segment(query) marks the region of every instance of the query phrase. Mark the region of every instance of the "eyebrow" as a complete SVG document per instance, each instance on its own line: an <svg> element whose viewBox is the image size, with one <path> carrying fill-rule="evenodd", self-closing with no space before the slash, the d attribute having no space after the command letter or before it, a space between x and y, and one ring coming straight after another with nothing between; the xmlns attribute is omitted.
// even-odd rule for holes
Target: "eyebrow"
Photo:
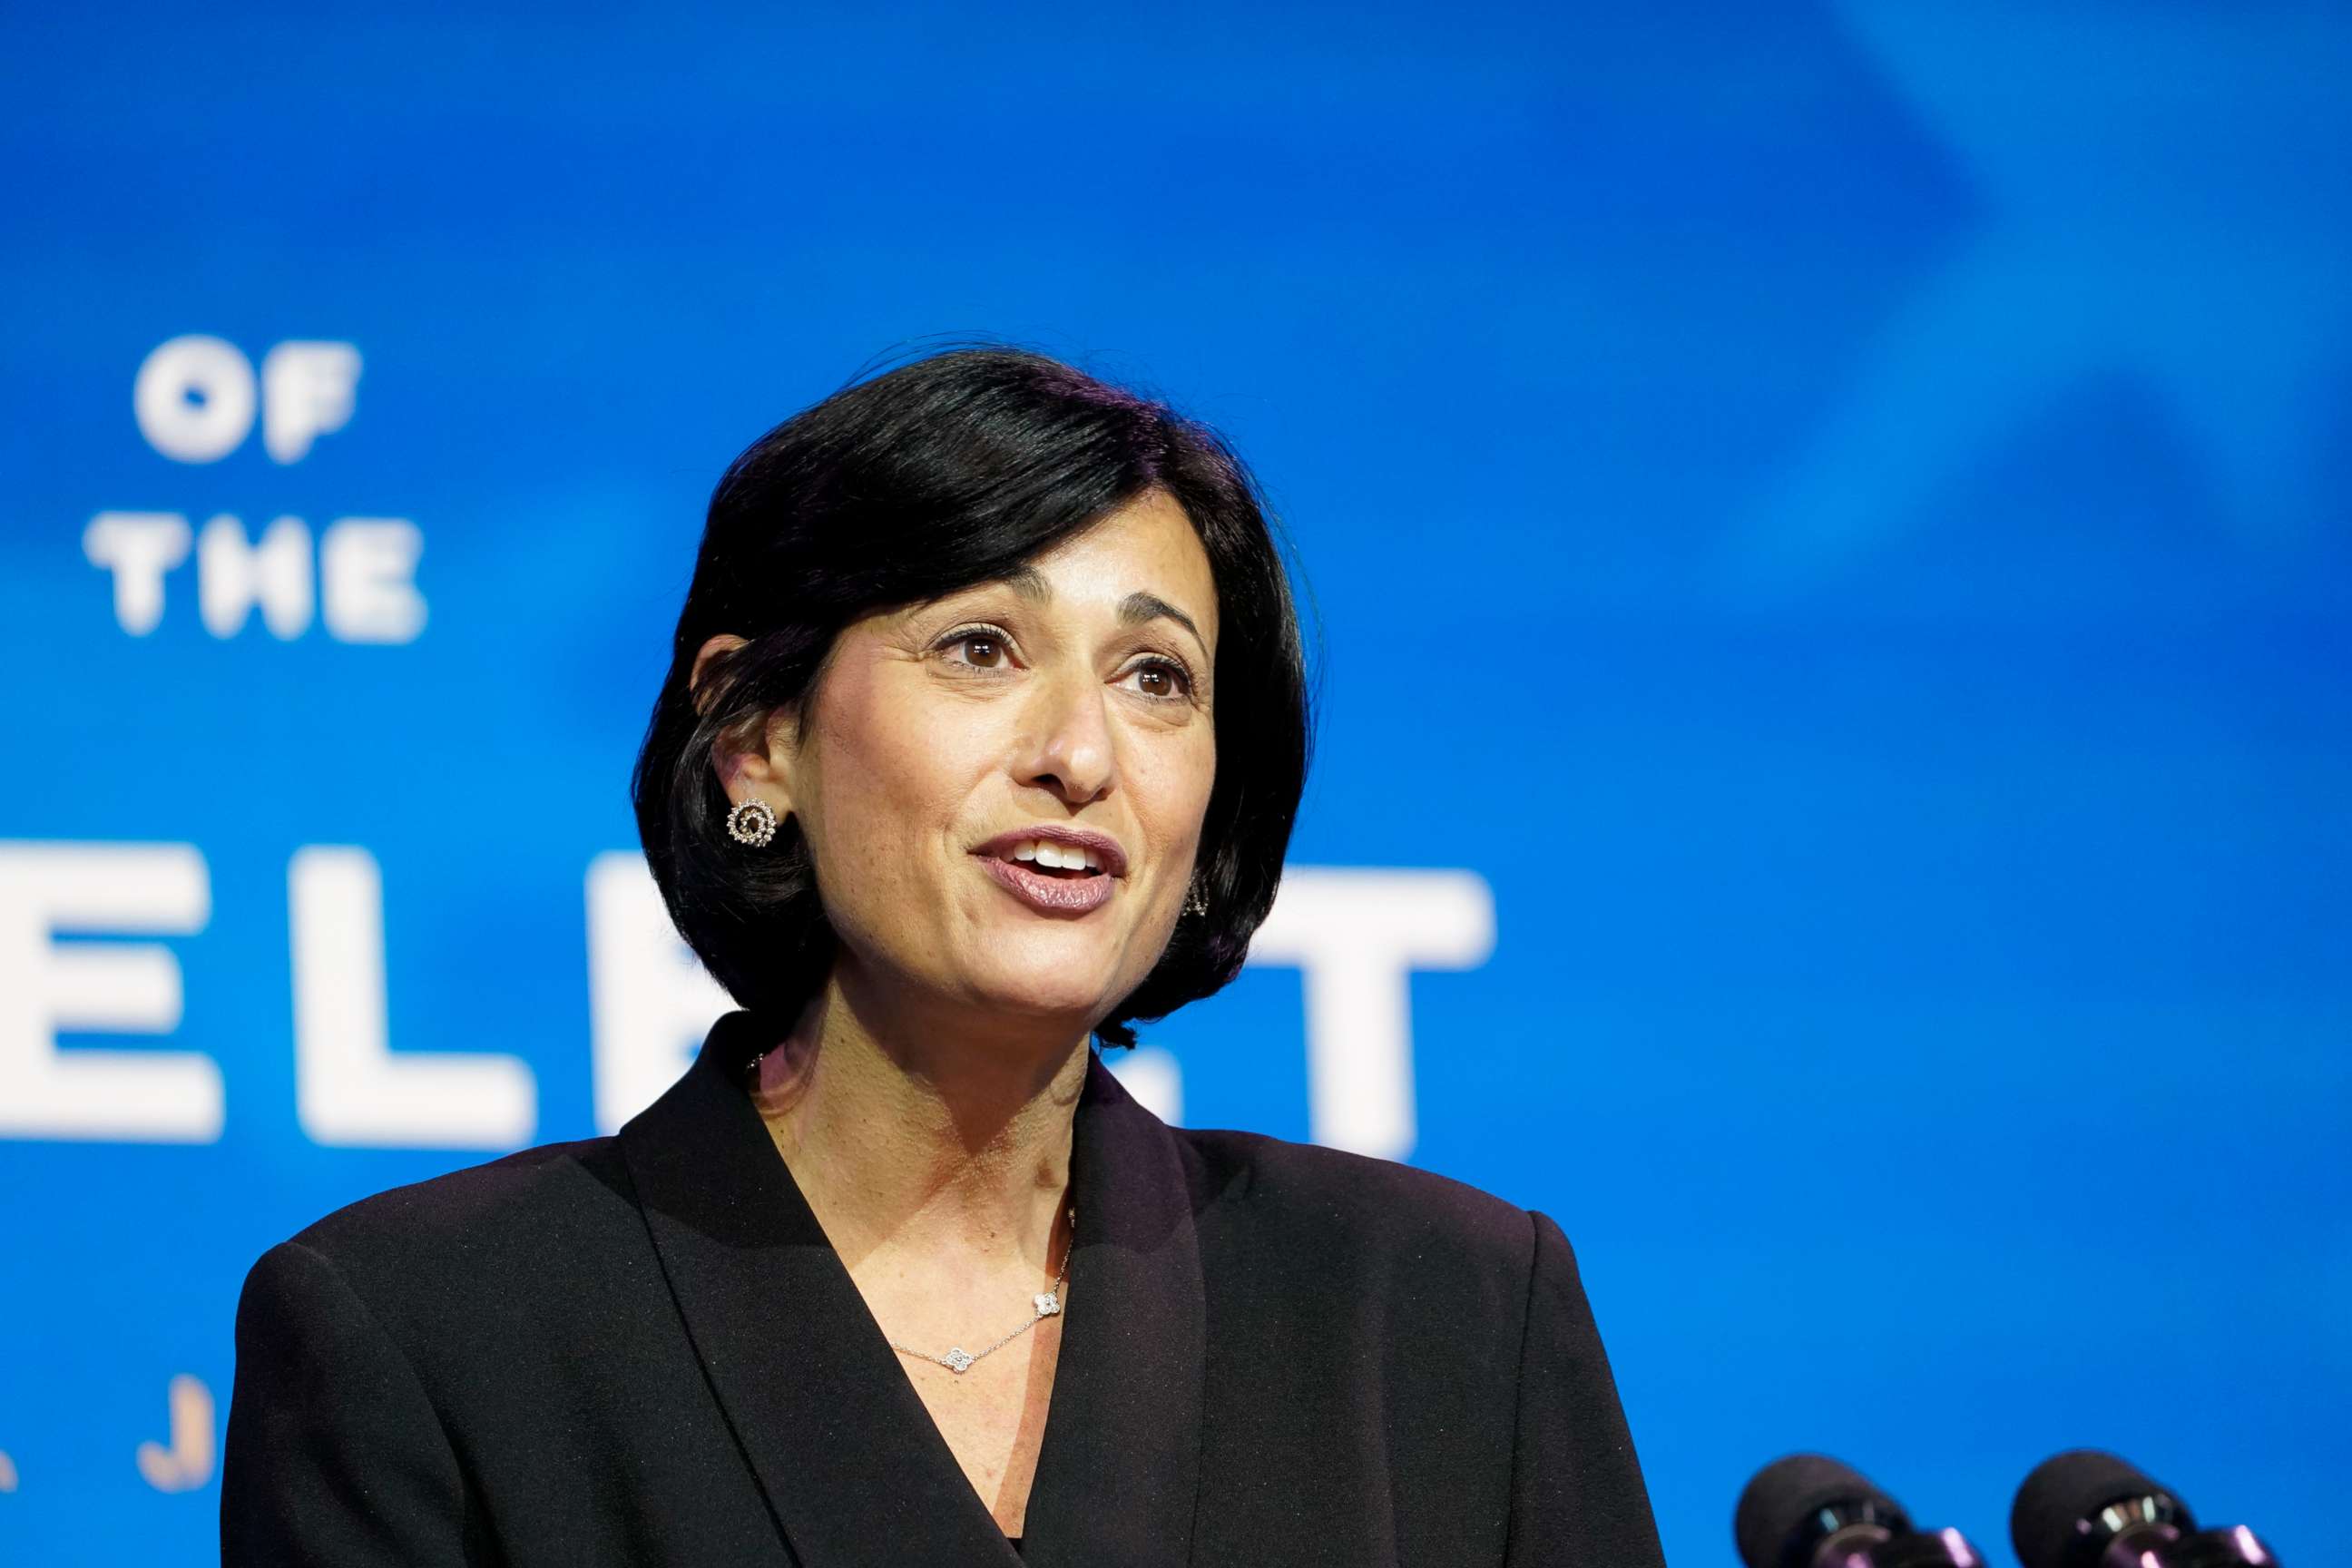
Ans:
<svg viewBox="0 0 2352 1568"><path fill-rule="evenodd" d="M1121 625L1136 625L1164 617L1173 620L1186 628L1205 650L1208 643L1192 618L1181 609L1149 591L1137 590L1125 596L1117 606ZM1054 596L1051 586L1043 574L1031 565L1014 567L998 579L1023 597L1040 605L1050 603Z"/></svg>

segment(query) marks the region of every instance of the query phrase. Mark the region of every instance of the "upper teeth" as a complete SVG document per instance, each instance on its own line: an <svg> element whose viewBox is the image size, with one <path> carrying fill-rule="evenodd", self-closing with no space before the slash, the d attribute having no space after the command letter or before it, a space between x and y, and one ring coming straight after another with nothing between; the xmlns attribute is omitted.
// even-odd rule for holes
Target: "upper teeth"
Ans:
<svg viewBox="0 0 2352 1568"><path fill-rule="evenodd" d="M1044 839L1034 839L1018 844L1011 852L1011 858L1015 860L1031 861L1048 868L1100 869L1100 863L1094 852L1075 845L1062 844Z"/></svg>

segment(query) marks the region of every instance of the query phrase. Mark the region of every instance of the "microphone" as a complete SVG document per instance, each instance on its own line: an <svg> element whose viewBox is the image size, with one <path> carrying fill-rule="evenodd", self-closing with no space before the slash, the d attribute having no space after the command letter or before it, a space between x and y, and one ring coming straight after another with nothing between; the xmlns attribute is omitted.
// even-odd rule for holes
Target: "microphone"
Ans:
<svg viewBox="0 0 2352 1568"><path fill-rule="evenodd" d="M1900 1504L1855 1469L1829 1456L1796 1453L1758 1470L1740 1495L1734 1519L1735 1544L1745 1568L1983 1568L1984 1560L1957 1530L1916 1531Z"/></svg>
<svg viewBox="0 0 2352 1568"><path fill-rule="evenodd" d="M2167 1489L2117 1456L2097 1450L2079 1449L2061 1453L2038 1465L2018 1489L2011 1517L2011 1542L2024 1568L2222 1568L2248 1564L2276 1565L2276 1559L2251 1531L2242 1526L2200 1531L2188 1506Z"/></svg>

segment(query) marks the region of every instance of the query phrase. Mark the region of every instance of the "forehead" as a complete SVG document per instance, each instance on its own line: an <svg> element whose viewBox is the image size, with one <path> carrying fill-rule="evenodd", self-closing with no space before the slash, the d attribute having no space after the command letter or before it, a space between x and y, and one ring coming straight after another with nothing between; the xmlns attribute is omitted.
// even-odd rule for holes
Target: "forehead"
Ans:
<svg viewBox="0 0 2352 1568"><path fill-rule="evenodd" d="M1004 587L1036 604L1108 607L1125 622L1163 614L1193 626L1204 643L1214 642L1218 613L1213 572L1197 531L1180 503L1164 492L1152 491L1113 510L1093 526L1033 558L1001 579L962 592Z"/></svg>

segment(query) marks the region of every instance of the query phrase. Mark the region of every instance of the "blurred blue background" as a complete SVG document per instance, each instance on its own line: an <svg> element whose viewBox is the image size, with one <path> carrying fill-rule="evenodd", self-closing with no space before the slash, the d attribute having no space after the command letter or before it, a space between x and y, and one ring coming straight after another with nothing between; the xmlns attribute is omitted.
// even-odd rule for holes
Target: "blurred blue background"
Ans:
<svg viewBox="0 0 2352 1568"><path fill-rule="evenodd" d="M1838 1453L2007 1563L2007 1499L2033 1461L2074 1444L2114 1447L2300 1564L2352 1556L2336 1482L2352 1383L2352 12L2230 3L1728 5L911 8L13 8L0 17L0 1175L11 1198L0 1314L0 1558L191 1564L213 1557L237 1285L262 1249L342 1202L514 1146L595 1132L593 983L592 874L635 852L625 787L714 479L745 442L884 354L971 333L1022 342L1158 393L1223 428L1259 469L1294 538L1327 655L1323 743L1293 850L1294 876L1435 869L1493 914L1477 958L1409 977L1410 1160L1553 1214L1577 1244L1674 1563L1728 1564L1731 1502L1757 1465L1800 1447ZM323 904L320 941L381 958L384 993L331 995L402 1052L499 1053L528 1066L524 1120L504 1138L320 1137L298 1107L294 869L307 847L380 879L382 939ZM1292 959L1141 1032L1185 1121L1338 1141L1311 1110L1309 985ZM171 1051L181 1131L129 1135L120 1085L50 1103L52 1068L119 1050ZM241 433L236 365L259 387Z"/></svg>

